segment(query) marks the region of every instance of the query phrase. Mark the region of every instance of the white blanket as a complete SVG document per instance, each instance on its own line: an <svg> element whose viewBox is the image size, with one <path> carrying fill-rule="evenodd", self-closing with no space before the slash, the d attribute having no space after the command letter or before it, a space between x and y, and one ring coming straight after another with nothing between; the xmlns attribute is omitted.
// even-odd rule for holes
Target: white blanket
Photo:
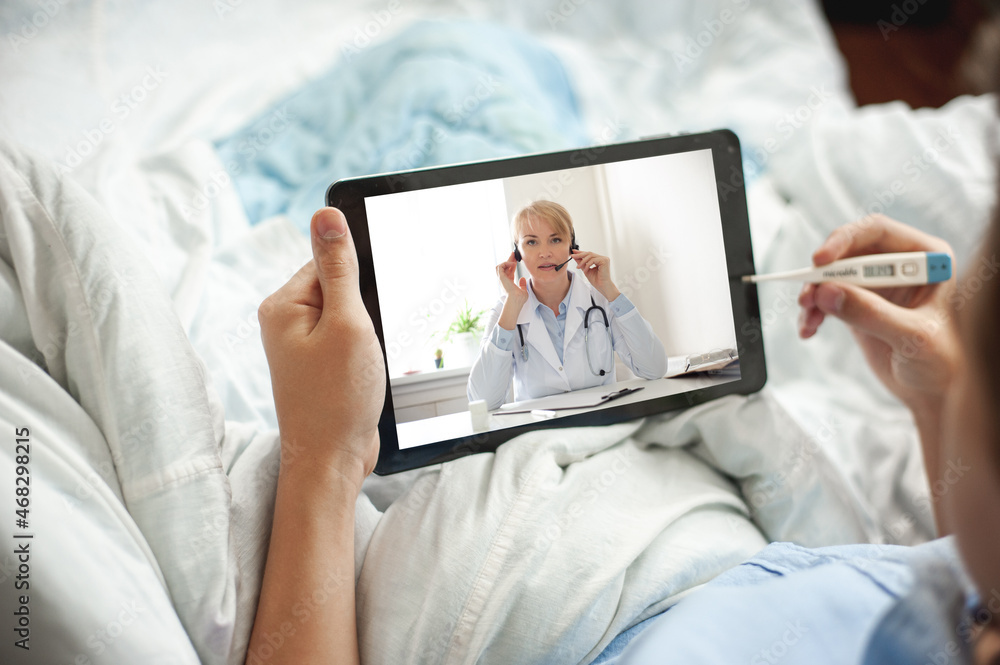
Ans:
<svg viewBox="0 0 1000 665"><path fill-rule="evenodd" d="M204 662L239 662L243 657L259 586L277 469L275 435L232 423L226 428L207 376L158 281L87 194L5 143L0 163L5 297L18 324L5 330L2 417L9 429L28 427L33 451L28 464L33 479L30 530L1 526L4 537L34 532L29 606L37 620L35 638L50 625L58 626L64 641L37 640L33 654L43 662L82 653L130 662L164 651ZM648 424L532 433L504 445L496 455L474 456L413 474L416 482L381 516L364 494L357 504L357 548L359 628L365 662L456 662L525 660L587 662L620 632L778 538L816 545L876 538L879 532L843 477L822 452L832 430L806 434L766 392L754 398L728 398ZM3 607L14 611L13 575L0 584ZM20 460L6 447L0 463L10 478ZM105 608L86 612L82 604L97 596ZM93 566L85 577L61 560ZM70 514L72 529L56 526ZM145 639L154 627L162 642Z"/></svg>
<svg viewBox="0 0 1000 665"><path fill-rule="evenodd" d="M64 5L9 59L0 59L0 127L60 165L95 135L102 139L82 165L67 169L90 195L5 142L0 150L0 285L4 316L0 318L0 417L8 431L31 430L31 510L27 529L0 520L5 553L15 533L33 533L30 567L31 653L0 642L4 662L71 662L79 655L97 662L242 662L251 626L269 530L277 461L270 388L254 315L257 303L308 257L308 244L281 218L249 230L233 191L209 186L220 169L208 142L234 129L333 60L385 3L336 8L314 1L295 7L262 2L224 3L232 12L197 3L174 3L168 11L105 5ZM797 342L793 286L760 289L770 385L756 398L731 398L644 424L532 434L507 444L498 452L369 483L358 504L356 555L361 643L365 662L588 662L619 632L777 538L813 545L883 539L913 543L934 535L927 487L910 416L875 382L844 328L829 324L816 341ZM756 259L763 270L799 266L827 232L872 204L897 177L907 185L887 211L953 242L961 265L991 206L993 99L962 99L941 111L913 112L895 105L852 112L840 64L814 5L790 1L720 2L649 7L642 3L508 3L465 7L455 2L404 3L376 35L383 39L419 16L475 13L531 30L568 61L596 139L619 126L617 138L728 125L740 132L755 164L768 170L749 191ZM16 557L0 555L0 611L9 618L18 606ZM112 103L139 84L151 87L124 120L114 115ZM14 490L15 448L0 447L0 486ZM7 6L3 29L13 32L39 5ZM924 153L942 131L957 138L934 158ZM283 46L281 59L258 45L266 38ZM189 214L198 193L215 192ZM699 51L688 46L707 30ZM330 16L340 24L330 40Z"/></svg>

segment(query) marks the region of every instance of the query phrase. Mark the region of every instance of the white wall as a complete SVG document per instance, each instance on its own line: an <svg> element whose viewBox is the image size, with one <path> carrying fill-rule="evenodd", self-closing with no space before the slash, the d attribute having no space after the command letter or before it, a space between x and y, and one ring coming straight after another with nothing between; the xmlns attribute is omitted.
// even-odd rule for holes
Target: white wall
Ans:
<svg viewBox="0 0 1000 665"><path fill-rule="evenodd" d="M610 248L613 263L619 266L614 278L618 286L636 305L660 337L669 355L683 355L737 346L730 296L719 208L711 150L698 151L603 166L612 221Z"/></svg>
<svg viewBox="0 0 1000 665"><path fill-rule="evenodd" d="M490 181L371 197L365 201L369 225L382 321L387 350L390 378L411 370L434 371L433 353L436 348L445 348L445 369L455 369L443 339L431 335L446 330L467 298L473 310L490 309L498 298L495 255L507 242L504 193L502 181Z"/></svg>
<svg viewBox="0 0 1000 665"><path fill-rule="evenodd" d="M581 248L599 252L604 245L604 235L601 204L598 196L594 168L579 168L568 170L504 179L504 188L509 222L520 208L537 200L544 199L559 203L565 207L571 216ZM521 268L522 274L527 277L527 273ZM570 263L568 268L576 264Z"/></svg>

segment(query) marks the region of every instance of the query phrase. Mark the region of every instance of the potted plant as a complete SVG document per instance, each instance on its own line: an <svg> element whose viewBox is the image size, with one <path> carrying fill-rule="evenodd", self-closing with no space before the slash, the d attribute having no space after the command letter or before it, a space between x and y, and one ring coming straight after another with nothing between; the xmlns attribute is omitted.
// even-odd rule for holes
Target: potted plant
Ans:
<svg viewBox="0 0 1000 665"><path fill-rule="evenodd" d="M467 299L443 334L444 341L450 345L448 356L448 364L449 368L470 367L474 363L479 351L479 340L483 332L484 325L483 316L487 310L473 311Z"/></svg>

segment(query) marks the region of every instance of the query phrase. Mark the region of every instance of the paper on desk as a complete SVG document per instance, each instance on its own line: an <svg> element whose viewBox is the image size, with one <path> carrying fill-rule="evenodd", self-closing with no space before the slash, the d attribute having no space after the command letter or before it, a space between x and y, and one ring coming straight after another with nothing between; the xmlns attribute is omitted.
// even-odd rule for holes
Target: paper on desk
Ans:
<svg viewBox="0 0 1000 665"><path fill-rule="evenodd" d="M606 392L580 392L576 391L553 395L540 398L503 404L497 411L544 409L548 410L559 409L590 408L600 404L602 398L609 392L614 392L610 387Z"/></svg>

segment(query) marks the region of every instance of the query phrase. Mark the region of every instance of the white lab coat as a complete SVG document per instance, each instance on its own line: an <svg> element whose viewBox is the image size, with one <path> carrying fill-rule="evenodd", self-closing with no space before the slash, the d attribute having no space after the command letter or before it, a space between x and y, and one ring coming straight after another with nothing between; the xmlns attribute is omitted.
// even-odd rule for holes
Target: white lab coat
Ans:
<svg viewBox="0 0 1000 665"><path fill-rule="evenodd" d="M538 310L539 302L528 282L529 299L521 309L517 322L522 328L528 359L523 358L517 329L513 329L514 345L511 351L502 350L491 340L507 296L502 297L492 310L486 325L479 355L470 372L467 391L469 400L485 400L490 411L511 400L509 388L513 376L513 402L616 382L613 352L640 378L659 379L667 372L667 358L663 345L636 307L620 318L616 317L607 300L578 273L573 275L574 282L566 315L563 356L564 362L560 363L558 355ZM603 319L598 311L591 312L589 322L591 329L589 344L594 371L606 370L604 376L595 375L589 366L585 342L584 315L591 306L591 298L606 311L610 326L610 335L606 335Z"/></svg>

